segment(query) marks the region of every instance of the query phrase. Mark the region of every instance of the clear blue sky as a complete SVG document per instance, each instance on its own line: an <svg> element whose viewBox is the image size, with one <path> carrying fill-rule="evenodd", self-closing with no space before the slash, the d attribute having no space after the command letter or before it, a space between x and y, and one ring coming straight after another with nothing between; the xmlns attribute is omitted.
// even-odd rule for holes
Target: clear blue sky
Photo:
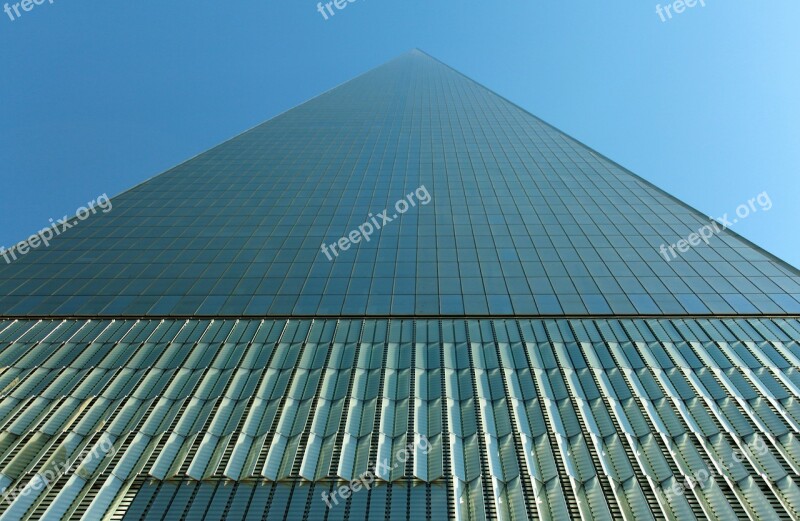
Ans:
<svg viewBox="0 0 800 521"><path fill-rule="evenodd" d="M603 2L356 0L326 22L316 10L315 0L162 3L151 0L56 0L37 6L14 21L0 11L0 146L3 210L0 214L0 244L8 247L105 192L112 196L413 47L418 47L487 86L697 208L716 217L766 190L774 203L770 212L754 213L733 229L795 266L800 266L800 74L800 4L795 0L709 0L663 23L656 13L656 1Z"/></svg>

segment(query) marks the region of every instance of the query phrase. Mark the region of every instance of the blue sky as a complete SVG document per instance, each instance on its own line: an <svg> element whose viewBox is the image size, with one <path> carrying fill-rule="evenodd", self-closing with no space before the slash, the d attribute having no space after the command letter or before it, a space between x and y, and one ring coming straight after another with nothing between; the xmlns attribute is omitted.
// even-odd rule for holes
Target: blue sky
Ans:
<svg viewBox="0 0 800 521"><path fill-rule="evenodd" d="M103 193L114 195L411 48L419 47L709 215L720 216L766 190L774 205L769 212L757 212L735 225L734 230L794 265L800 267L800 217L796 211L800 190L800 5L795 1L708 0L663 23L656 13L657 1L600 2L357 0L326 21L311 0L222 2L202 0L191 2L56 0L33 8L14 21L0 11L0 101L0 153L4 211L0 212L0 245L10 246Z"/></svg>

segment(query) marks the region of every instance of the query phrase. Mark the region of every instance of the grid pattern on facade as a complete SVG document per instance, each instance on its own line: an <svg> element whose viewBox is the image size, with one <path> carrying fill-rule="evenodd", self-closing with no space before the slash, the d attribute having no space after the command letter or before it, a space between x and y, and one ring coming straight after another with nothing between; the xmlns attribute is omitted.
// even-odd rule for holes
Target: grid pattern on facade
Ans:
<svg viewBox="0 0 800 521"><path fill-rule="evenodd" d="M207 519L457 519L797 519L800 515L800 321L794 318L665 319L435 320L21 320L0 322L0 487L4 489L0 519L196 519L199 511ZM374 469L374 484L328 507L321 497ZM688 477L695 486L682 488Z"/></svg>
<svg viewBox="0 0 800 521"><path fill-rule="evenodd" d="M676 243L709 221L608 160L474 82L421 53L414 51L285 113L113 199L113 210L95 215L55 239L49 248L36 249L9 265L0 261L0 313L4 316L278 316L601 315L800 314L800 279L794 270L726 231L667 262L658 247ZM416 205L371 236L329 260L320 245L334 243L387 208L390 219L395 213L394 203L423 186L429 191L430 203Z"/></svg>

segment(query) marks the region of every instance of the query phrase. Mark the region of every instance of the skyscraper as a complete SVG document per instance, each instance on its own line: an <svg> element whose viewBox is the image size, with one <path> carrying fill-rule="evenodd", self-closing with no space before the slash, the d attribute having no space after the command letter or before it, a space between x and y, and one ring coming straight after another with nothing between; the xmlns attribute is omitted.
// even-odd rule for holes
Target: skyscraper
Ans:
<svg viewBox="0 0 800 521"><path fill-rule="evenodd" d="M800 277L795 269L525 111L417 50L358 77L113 198L113 210L92 216L35 250L0 266L0 485L5 489L1 519L637 519L796 519L800 517L800 371ZM750 212L772 206L765 192L748 201Z"/></svg>

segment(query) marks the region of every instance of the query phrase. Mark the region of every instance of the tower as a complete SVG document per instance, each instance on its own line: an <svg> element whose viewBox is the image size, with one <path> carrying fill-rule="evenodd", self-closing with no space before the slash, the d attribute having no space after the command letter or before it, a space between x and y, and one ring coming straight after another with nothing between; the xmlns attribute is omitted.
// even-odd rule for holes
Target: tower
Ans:
<svg viewBox="0 0 800 521"><path fill-rule="evenodd" d="M800 279L795 269L553 127L418 50L370 71L113 198L108 209L78 220L49 243L0 264L0 485L5 488L4 518L227 519L587 519L798 518L800 498L795 479L800 471L800 360ZM768 211L771 201L765 192L744 205L749 212Z"/></svg>

